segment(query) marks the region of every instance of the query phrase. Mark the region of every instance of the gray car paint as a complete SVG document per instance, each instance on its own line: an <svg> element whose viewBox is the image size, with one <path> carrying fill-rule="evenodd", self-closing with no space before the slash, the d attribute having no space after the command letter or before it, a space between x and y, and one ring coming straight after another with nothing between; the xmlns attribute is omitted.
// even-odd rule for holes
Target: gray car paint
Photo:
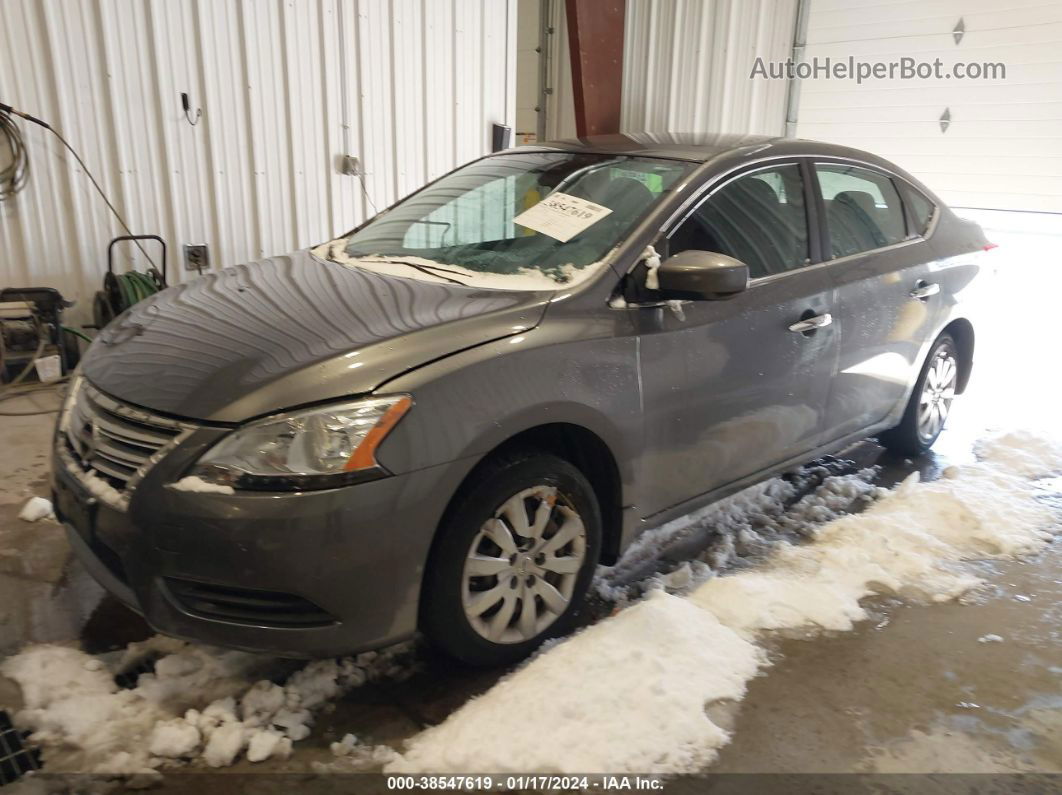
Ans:
<svg viewBox="0 0 1062 795"><path fill-rule="evenodd" d="M947 324L965 319L966 295L985 241L977 226L961 221L915 179L873 155L827 144L753 137L611 137L542 147L694 159L699 166L612 251L597 277L567 292L527 293L481 290L373 274L317 260L306 251L231 270L166 292L115 321L86 355L82 371L96 387L120 400L204 423L204 427L148 472L131 496L128 514L100 506L96 531L123 559L129 582L118 582L87 546L74 547L102 582L138 607L157 630L214 643L295 655L333 654L380 646L414 632L421 579L436 528L450 499L484 456L513 436L546 424L578 425L601 440L613 459L622 491L608 533L616 551L639 532L785 468L896 423L931 341ZM679 312L655 302L619 307L614 301L624 276L689 210L734 170L779 159L835 157L879 168L917 185L941 207L931 237L848 261L819 262L724 300L687 302ZM378 456L390 478L316 492L192 495L167 488L233 423L290 407L369 393L410 392L416 405L381 445ZM304 595L340 618L338 625L312 629L279 629L208 620L188 613L166 593L163 575ZM872 369L853 373L860 363L895 350L909 366L909 382L890 381ZM806 310L833 312L839 321L807 338L786 329ZM927 303L905 297L910 281L930 274L943 289ZM77 475L56 459L55 488L78 490ZM870 339L861 330L875 293L884 307Z"/></svg>
<svg viewBox="0 0 1062 795"><path fill-rule="evenodd" d="M213 422L238 422L282 409L369 392L388 377L429 360L537 325L551 293L494 291L392 276L323 261L306 250L230 268L163 291L136 305L109 326L85 355L82 372L91 381L125 401L166 414Z"/></svg>

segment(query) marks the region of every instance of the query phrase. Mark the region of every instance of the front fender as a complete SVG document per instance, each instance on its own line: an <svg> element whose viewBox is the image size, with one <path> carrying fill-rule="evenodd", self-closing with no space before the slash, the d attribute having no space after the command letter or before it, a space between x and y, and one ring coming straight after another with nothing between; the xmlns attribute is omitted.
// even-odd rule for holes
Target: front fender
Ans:
<svg viewBox="0 0 1062 795"><path fill-rule="evenodd" d="M400 473L451 461L480 458L519 433L545 424L568 423L584 427L605 441L616 461L625 495L631 494L634 487L634 465L642 443L641 403L636 340L632 337L599 336L548 340L550 332L538 329L522 335L489 343L433 363L386 383L381 392L408 392L414 396L414 407L379 448L379 461L392 472Z"/></svg>

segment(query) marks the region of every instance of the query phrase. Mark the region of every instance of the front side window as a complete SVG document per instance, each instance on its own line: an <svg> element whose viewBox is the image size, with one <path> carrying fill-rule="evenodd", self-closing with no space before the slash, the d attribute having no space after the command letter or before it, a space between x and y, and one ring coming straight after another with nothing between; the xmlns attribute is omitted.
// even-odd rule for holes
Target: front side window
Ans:
<svg viewBox="0 0 1062 795"><path fill-rule="evenodd" d="M902 203L892 180L887 176L861 167L818 163L815 168L824 204L832 257L836 258L861 253L900 242L905 239L905 226Z"/></svg>
<svg viewBox="0 0 1062 795"><path fill-rule="evenodd" d="M691 249L721 253L737 258L748 265L751 278L760 278L801 267L809 261L807 220L805 208L803 184L798 164L788 164L758 171L738 178L714 192L671 235L668 245L668 255Z"/></svg>
<svg viewBox="0 0 1062 795"><path fill-rule="evenodd" d="M384 213L348 237L320 247L315 252L345 264L379 269L404 276L504 289L562 289L588 277L604 257L652 207L656 205L693 166L685 161L584 153L554 152L518 152L485 158L449 174Z"/></svg>

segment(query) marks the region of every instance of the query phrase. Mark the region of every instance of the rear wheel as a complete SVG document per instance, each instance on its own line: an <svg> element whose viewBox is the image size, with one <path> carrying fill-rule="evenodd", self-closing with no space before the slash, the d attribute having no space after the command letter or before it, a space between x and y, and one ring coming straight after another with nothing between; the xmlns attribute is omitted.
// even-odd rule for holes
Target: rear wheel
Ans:
<svg viewBox="0 0 1062 795"><path fill-rule="evenodd" d="M879 440L886 447L904 455L919 455L929 450L943 430L956 394L960 369L958 350L950 334L943 334L935 342L917 380L900 424L880 436Z"/></svg>
<svg viewBox="0 0 1062 795"><path fill-rule="evenodd" d="M451 656L473 665L507 664L525 656L545 640L569 631L587 592L600 551L601 527L600 510L592 488L579 469L554 455L530 453L493 462L457 498L439 532L426 573L420 623L429 640Z"/></svg>

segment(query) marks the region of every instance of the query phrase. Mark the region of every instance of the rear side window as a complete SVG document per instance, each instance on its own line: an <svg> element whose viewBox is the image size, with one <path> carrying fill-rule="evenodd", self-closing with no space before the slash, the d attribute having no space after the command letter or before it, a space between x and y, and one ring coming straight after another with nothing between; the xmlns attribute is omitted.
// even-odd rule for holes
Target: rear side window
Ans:
<svg viewBox="0 0 1062 795"><path fill-rule="evenodd" d="M895 186L889 177L871 170L853 166L817 163L815 167L824 204L832 254L834 258L852 255L897 243L905 239L905 226L902 202Z"/></svg>
<svg viewBox="0 0 1062 795"><path fill-rule="evenodd" d="M904 183L902 187L903 196L914 223L913 235L923 235L926 231L936 206L923 194L914 187Z"/></svg>
<svg viewBox="0 0 1062 795"><path fill-rule="evenodd" d="M808 262L808 233L802 180L799 167L794 164L775 167L739 177L712 194L669 237L668 253L672 255L687 250L700 250L726 254L745 262L749 267L750 277L758 278L798 268Z"/></svg>

